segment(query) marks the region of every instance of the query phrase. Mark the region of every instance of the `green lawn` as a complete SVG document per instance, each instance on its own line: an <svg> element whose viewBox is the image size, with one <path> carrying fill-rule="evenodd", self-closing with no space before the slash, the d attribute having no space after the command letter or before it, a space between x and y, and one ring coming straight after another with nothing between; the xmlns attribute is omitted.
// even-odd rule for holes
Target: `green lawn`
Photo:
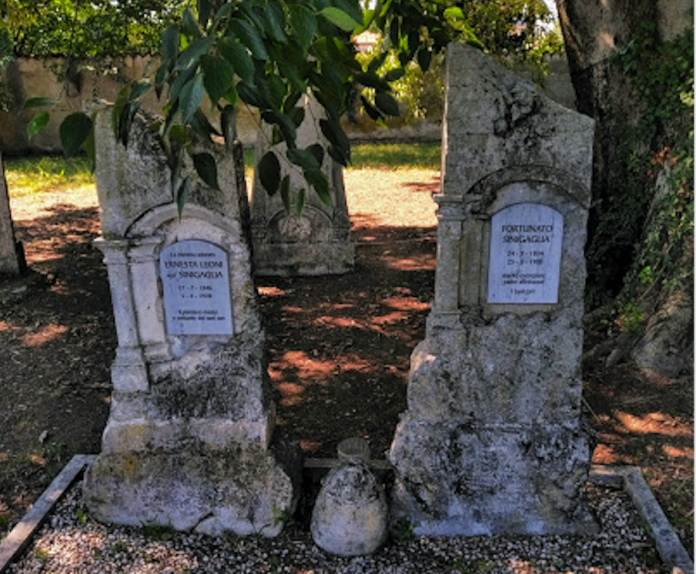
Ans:
<svg viewBox="0 0 696 574"><path fill-rule="evenodd" d="M67 159L57 156L32 156L25 158L5 159L6 180L12 197L19 197L45 191L59 191L93 184L89 161L83 157ZM355 144L352 149L352 163L349 169L357 170L362 169L440 169L440 143L410 143L408 144ZM245 163L248 171L253 169L254 149L249 147L245 152Z"/></svg>
<svg viewBox="0 0 696 574"><path fill-rule="evenodd" d="M57 156L31 156L26 158L4 159L6 180L11 197L19 197L47 191L61 191L93 184L93 177L90 168L90 161L86 158L78 157L67 160Z"/></svg>

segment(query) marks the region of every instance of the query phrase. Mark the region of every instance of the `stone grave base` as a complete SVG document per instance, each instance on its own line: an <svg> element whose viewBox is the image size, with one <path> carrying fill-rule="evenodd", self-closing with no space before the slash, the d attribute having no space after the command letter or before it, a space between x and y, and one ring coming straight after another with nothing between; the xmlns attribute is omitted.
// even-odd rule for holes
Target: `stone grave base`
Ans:
<svg viewBox="0 0 696 574"><path fill-rule="evenodd" d="M127 452L99 456L87 472L84 487L84 498L90 512L97 520L130 526L159 525L179 530L215 535L230 531L239 535L259 534L270 537L278 535L283 526L283 522L294 510L300 490L302 462L297 450L289 448L276 453L258 448L220 452L180 453Z"/></svg>
<svg viewBox="0 0 696 574"><path fill-rule="evenodd" d="M353 243L337 241L336 242L304 243L255 243L254 248L254 255L255 273L260 276L316 276L342 274L353 270L355 257Z"/></svg>
<svg viewBox="0 0 696 574"><path fill-rule="evenodd" d="M396 469L391 512L394 526L404 519L414 526L414 534L429 536L470 536L503 534L542 535L569 534L591 534L597 532L597 526L582 500L581 491L586 481L590 449L585 433L558 425L516 425L478 426L462 424L431 423L410 419L407 415L398 426L390 457Z"/></svg>

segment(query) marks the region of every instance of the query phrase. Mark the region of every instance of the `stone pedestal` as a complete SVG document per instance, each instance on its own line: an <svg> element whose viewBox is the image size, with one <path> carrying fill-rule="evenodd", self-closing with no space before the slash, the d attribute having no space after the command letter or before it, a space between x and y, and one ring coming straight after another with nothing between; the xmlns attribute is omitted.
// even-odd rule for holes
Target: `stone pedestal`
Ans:
<svg viewBox="0 0 696 574"><path fill-rule="evenodd" d="M270 197L261 184L257 170L255 174L251 200L253 258L255 275L263 276L310 276L346 273L354 268L354 246L350 238L351 225L346 201L342 167L326 153L322 168L328 178L332 197L332 205L325 205L304 180L301 171L295 167L291 168L283 158L285 146L278 145L274 147L280 160L283 176L289 175L292 190L307 189L306 203L302 214L298 216L293 209L287 211L279 192ZM305 118L297 131L297 148L304 148L318 142L327 143L320 130L321 109L317 102L307 98ZM257 162L271 149L271 132L267 129L259 134L256 150Z"/></svg>
<svg viewBox="0 0 696 574"><path fill-rule="evenodd" d="M127 148L115 142L108 112L98 115L96 131L97 187L101 208L102 237L95 244L105 253L119 344L112 367L113 394L110 416L103 436L102 451L86 476L85 497L91 513L98 519L128 525L155 524L213 534L230 531L240 534L276 535L282 526L278 518L294 509L300 465L294 450L286 447L281 454L270 447L274 415L266 373L264 341L251 274L250 254L243 223L246 208L243 178L237 177L241 150L231 154L216 150L220 190L209 189L197 179L181 217L171 196L170 175L158 141L143 117L136 118Z"/></svg>
<svg viewBox="0 0 696 574"><path fill-rule="evenodd" d="M587 533L596 528L583 503L581 494L589 469L592 445L581 421L581 372L583 293L585 278L584 244L589 203L593 131L593 120L555 104L477 50L459 45L450 47L447 58L448 79L443 139L442 192L437 196L439 224L435 298L427 326L427 336L412 353L407 409L398 426L390 453L396 477L392 508L393 520L409 519L417 534L450 535Z"/></svg>

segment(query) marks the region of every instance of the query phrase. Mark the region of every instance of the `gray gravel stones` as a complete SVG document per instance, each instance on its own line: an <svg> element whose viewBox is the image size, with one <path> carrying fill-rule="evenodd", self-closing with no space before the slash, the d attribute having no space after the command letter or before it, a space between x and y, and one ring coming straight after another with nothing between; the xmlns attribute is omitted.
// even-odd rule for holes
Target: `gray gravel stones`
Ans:
<svg viewBox="0 0 696 574"><path fill-rule="evenodd" d="M262 536L213 538L198 534L177 533L161 528L123 528L99 524L84 513L79 488L73 488L66 496L20 560L9 567L8 573L97 574L126 573L130 574L277 573L306 574L404 574L478 573L499 574L661 574L666 571L660 566L653 544L638 518L628 498L623 492L594 485L587 485L588 503L602 527L600 534L593 536L412 538L405 528L400 540L393 540L377 553L369 557L339 558L328 555L313 543L307 527L289 524L278 538L269 539Z"/></svg>

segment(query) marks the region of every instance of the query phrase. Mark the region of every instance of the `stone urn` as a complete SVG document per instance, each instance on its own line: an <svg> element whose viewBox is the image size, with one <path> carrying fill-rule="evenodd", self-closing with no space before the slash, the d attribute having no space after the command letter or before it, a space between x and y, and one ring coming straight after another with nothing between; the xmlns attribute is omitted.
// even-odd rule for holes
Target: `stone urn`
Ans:
<svg viewBox="0 0 696 574"><path fill-rule="evenodd" d="M372 554L386 541L388 531L388 508L383 488L368 467L369 447L363 439L348 439L339 444L339 462L325 477L314 507L311 524L311 532L315 543L328 553L343 557L349 557Z"/></svg>

